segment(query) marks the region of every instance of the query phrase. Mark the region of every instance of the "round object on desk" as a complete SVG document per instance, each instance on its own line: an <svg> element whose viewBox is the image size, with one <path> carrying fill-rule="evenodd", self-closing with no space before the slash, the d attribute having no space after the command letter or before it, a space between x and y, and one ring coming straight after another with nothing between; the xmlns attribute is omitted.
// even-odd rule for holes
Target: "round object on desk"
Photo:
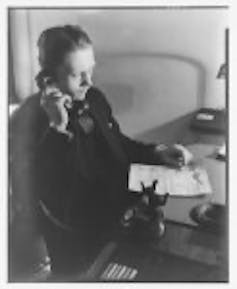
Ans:
<svg viewBox="0 0 237 289"><path fill-rule="evenodd" d="M205 229L209 229L211 231L217 232L221 232L225 231L227 224L227 218L226 220L227 215L227 211L225 206L217 204L211 203L205 203L200 205L196 206L191 210L190 215L191 219L195 222L201 227Z"/></svg>

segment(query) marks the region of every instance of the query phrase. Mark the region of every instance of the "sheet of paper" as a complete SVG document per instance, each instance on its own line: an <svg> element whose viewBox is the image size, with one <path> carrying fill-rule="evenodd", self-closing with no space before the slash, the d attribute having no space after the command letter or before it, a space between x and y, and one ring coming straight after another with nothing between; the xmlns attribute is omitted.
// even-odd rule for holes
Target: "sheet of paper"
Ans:
<svg viewBox="0 0 237 289"><path fill-rule="evenodd" d="M172 196L195 196L204 194L208 194L212 193L212 190L207 173L205 169L201 167L192 167L186 166L179 170L155 165L131 164L129 174L129 179L128 186L129 190L137 192L141 192L141 182L143 182L145 186L151 186L154 180L158 180L158 183L156 187L156 194L163 194L168 193Z"/></svg>

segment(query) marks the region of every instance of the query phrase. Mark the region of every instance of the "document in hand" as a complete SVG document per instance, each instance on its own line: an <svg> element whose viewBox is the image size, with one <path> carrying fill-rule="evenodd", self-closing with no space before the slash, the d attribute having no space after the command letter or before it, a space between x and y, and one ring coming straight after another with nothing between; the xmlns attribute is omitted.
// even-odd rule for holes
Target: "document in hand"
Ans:
<svg viewBox="0 0 237 289"><path fill-rule="evenodd" d="M151 186L154 180L158 180L156 187L156 194L163 194L168 193L172 196L194 196L212 193L212 190L207 173L205 169L199 166L186 166L180 169L176 169L168 168L163 166L155 165L131 164L129 174L128 188L132 191L138 192L142 191L141 182L143 182L145 186Z"/></svg>

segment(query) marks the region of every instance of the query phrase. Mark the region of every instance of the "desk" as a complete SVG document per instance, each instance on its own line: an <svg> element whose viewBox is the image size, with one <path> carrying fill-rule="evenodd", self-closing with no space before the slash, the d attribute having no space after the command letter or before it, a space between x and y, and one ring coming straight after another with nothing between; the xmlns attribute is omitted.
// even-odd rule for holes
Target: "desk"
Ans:
<svg viewBox="0 0 237 289"><path fill-rule="evenodd" d="M188 281L210 281L215 282L219 281L224 282L228 282L228 259L227 236L202 230L193 222L189 216L190 211L194 206L211 201L220 204L226 204L226 193L225 189L226 175L226 166L225 162L214 158L215 145L205 144L192 144L187 147L193 154L195 159L203 165L207 170L211 185L213 189L213 194L200 197L195 197L187 198L181 197L169 198L167 204L164 209L166 220L166 232L164 236L160 241L143 244L137 244L129 242L123 239L117 234L103 249L89 270L85 280L104 281L120 281L111 279L106 280L102 279L103 273L111 262L129 266L137 269L138 273L133 281L155 281L159 282Z"/></svg>
<svg viewBox="0 0 237 289"><path fill-rule="evenodd" d="M194 157L207 171L211 185L213 190L213 194L197 197L170 197L164 209L164 212L167 219L186 224L195 225L195 224L191 219L189 215L190 211L194 206L211 201L212 202L223 205L226 204L226 165L225 161L215 159L214 154L216 147L215 145L207 144L193 144L186 147L193 153Z"/></svg>
<svg viewBox="0 0 237 289"><path fill-rule="evenodd" d="M117 264L121 266L125 266L135 269L137 273L134 279L128 281L133 281L138 282L142 281L151 282L169 282L180 281L185 282L189 281L196 282L215 282L219 281L224 282L228 282L227 262L225 248L223 248L224 236L216 235L212 233L201 231L193 227L168 221L166 233L163 238L159 241L143 244L128 241L120 235L115 235L111 242L107 243L88 271L86 275L76 278L77 281L91 281L104 282L127 281L129 280L117 279L116 274L106 279L104 272L106 272L111 264Z"/></svg>

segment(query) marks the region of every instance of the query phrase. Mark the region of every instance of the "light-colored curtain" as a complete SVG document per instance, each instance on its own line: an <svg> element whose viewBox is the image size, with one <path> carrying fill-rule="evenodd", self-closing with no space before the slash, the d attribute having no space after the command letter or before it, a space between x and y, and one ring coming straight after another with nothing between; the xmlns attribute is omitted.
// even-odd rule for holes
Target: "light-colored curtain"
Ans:
<svg viewBox="0 0 237 289"><path fill-rule="evenodd" d="M32 73L32 53L30 41L30 27L28 10L10 10L9 15L9 33L10 31L9 40L9 94L10 103L15 102L21 102L33 92L32 81L33 76Z"/></svg>

